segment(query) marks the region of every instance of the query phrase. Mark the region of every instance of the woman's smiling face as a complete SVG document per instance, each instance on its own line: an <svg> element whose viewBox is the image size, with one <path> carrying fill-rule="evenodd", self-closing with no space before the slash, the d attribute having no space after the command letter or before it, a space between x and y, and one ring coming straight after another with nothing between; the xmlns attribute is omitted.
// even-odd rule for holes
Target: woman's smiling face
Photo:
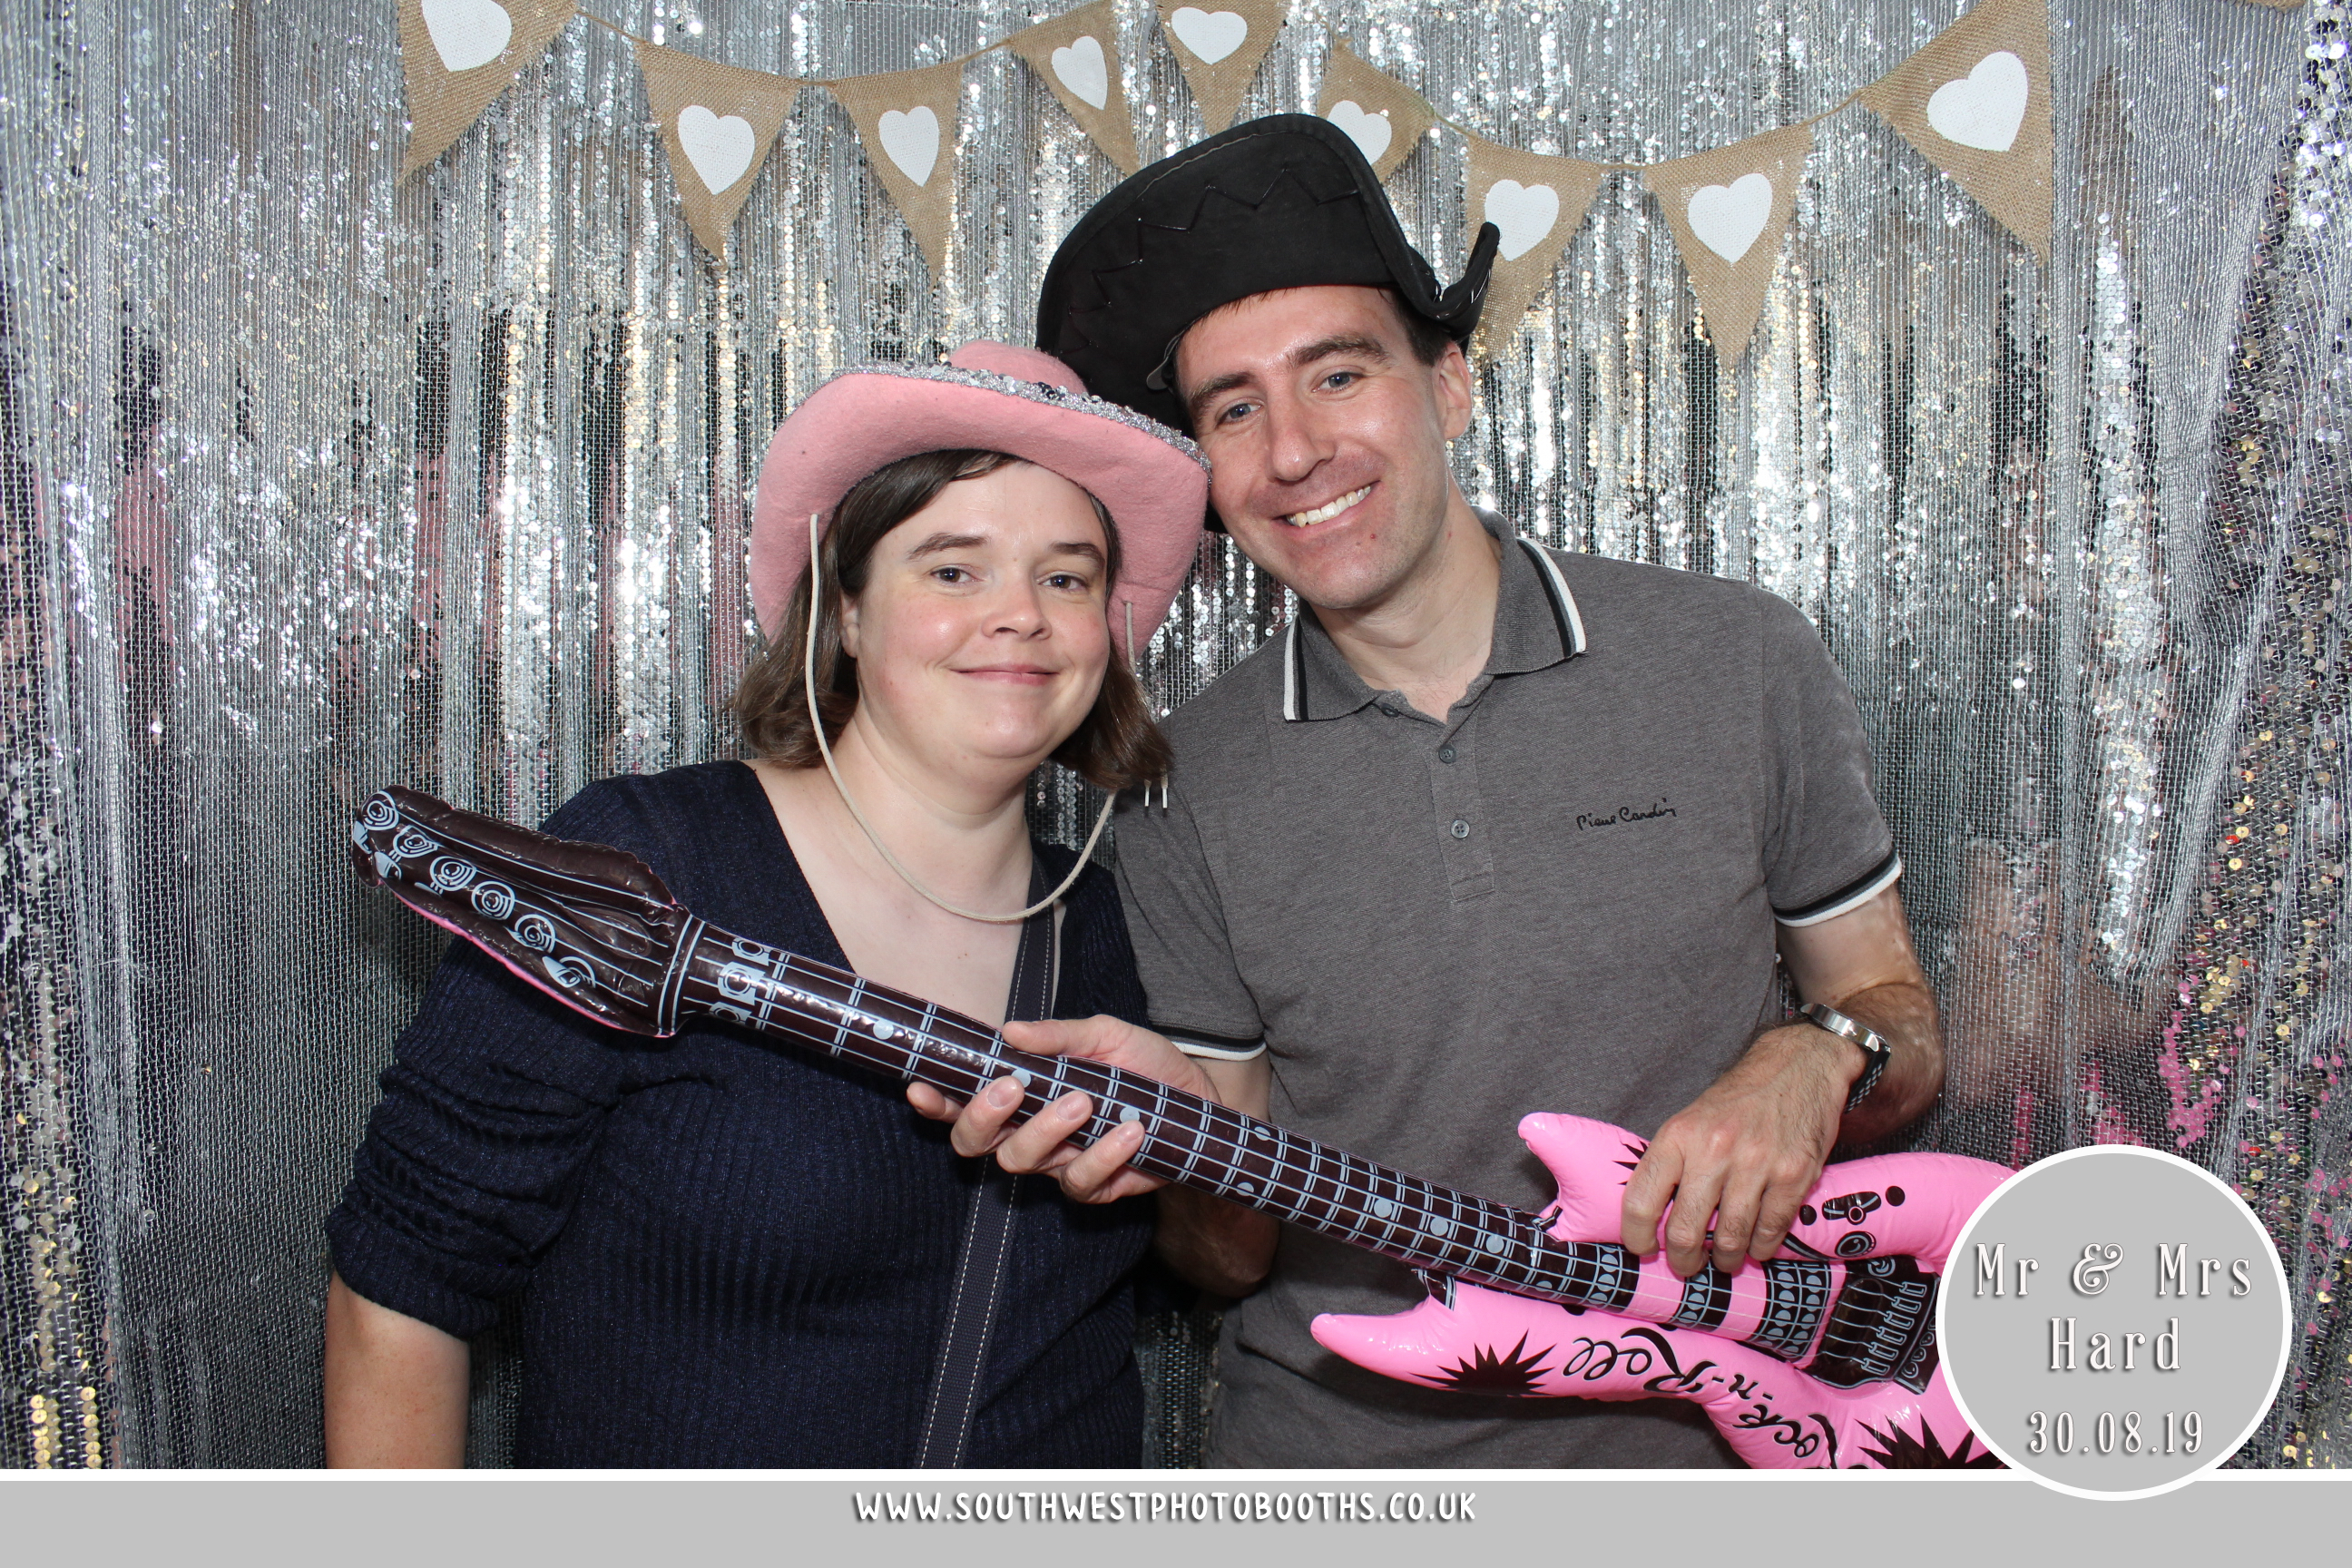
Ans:
<svg viewBox="0 0 2352 1568"><path fill-rule="evenodd" d="M896 749L951 770L972 763L1034 765L1076 730L1095 703L1108 658L1107 539L1091 499L1073 482L1034 464L1013 461L980 477L950 482L931 502L893 529L874 549L865 592L843 608L843 646L857 664L858 717Z"/></svg>

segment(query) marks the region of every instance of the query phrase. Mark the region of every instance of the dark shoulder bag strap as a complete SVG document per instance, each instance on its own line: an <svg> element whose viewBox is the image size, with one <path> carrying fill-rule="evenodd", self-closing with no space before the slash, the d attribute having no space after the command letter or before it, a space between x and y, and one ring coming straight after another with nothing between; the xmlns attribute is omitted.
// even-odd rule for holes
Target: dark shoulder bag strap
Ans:
<svg viewBox="0 0 2352 1568"><path fill-rule="evenodd" d="M982 1386L982 1375L1009 1256L1020 1178L995 1167L992 1158L984 1158L969 1212L938 1365L915 1461L918 1468L959 1468L963 1465ZM1057 975L1060 906L1033 915L1023 925L1006 1010L1007 1021L1050 1017ZM1034 868L1029 900L1040 899L1050 887L1042 864Z"/></svg>

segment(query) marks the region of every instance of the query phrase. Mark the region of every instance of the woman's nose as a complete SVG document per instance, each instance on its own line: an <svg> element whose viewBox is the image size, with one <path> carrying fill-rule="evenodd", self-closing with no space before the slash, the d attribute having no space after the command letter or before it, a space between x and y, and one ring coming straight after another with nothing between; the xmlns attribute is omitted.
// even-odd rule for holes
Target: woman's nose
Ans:
<svg viewBox="0 0 2352 1568"><path fill-rule="evenodd" d="M1013 581L1001 589L991 606L991 624L993 630L1024 636L1037 635L1047 629L1049 624L1039 591L1034 584L1024 581Z"/></svg>

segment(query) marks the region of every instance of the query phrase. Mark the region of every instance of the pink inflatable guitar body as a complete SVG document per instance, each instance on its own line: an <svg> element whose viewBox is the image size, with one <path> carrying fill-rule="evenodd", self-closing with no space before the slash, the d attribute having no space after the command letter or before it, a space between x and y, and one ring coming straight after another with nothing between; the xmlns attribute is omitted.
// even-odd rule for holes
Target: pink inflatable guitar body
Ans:
<svg viewBox="0 0 2352 1568"><path fill-rule="evenodd" d="M1020 1053L985 1025L854 974L714 927L677 902L652 870L621 850L554 839L396 787L372 796L351 830L354 868L562 1004L614 1028L665 1037L698 1016L717 1019L904 1083L919 1079L962 1099L1009 1073L1024 1086L1021 1121L1074 1089L1092 1097L1093 1114L1071 1138L1081 1146L1132 1121L1146 1129L1134 1167L1380 1254L1418 1269L1433 1293L1422 1306L1389 1318L1322 1316L1313 1327L1321 1343L1370 1369L1422 1384L1620 1400L1671 1395L1697 1401L1742 1456L1759 1467L1899 1467L1996 1464L1966 1428L1944 1387L1935 1348L1935 1291L1958 1229L2008 1173L1981 1162L1932 1154L1891 1156L1830 1167L1780 1257L1726 1274L1708 1267L1686 1282L1616 1242L1622 1186L1643 1145L1621 1129L1569 1116L1530 1115L1519 1130L1560 1183L1556 1204L1535 1214L1427 1182L1113 1066Z"/></svg>
<svg viewBox="0 0 2352 1568"><path fill-rule="evenodd" d="M1934 1298L1952 1245L1971 1215L2009 1173L2002 1166L1956 1156L1923 1153L1880 1156L1827 1167L1773 1265L1678 1279L1658 1256L1607 1283L1606 1307L1554 1302L1456 1281L1432 1279L1430 1300L1392 1317L1322 1315L1311 1326L1318 1342L1381 1374L1431 1386L1620 1401L1670 1396L1696 1402L1742 1459L1758 1468L1999 1467L1969 1429L1947 1390L1934 1343ZM1646 1145L1622 1129L1583 1118L1538 1112L1521 1121L1518 1132L1559 1182L1559 1197L1541 1216L1558 1242L1616 1249L1624 1185Z"/></svg>

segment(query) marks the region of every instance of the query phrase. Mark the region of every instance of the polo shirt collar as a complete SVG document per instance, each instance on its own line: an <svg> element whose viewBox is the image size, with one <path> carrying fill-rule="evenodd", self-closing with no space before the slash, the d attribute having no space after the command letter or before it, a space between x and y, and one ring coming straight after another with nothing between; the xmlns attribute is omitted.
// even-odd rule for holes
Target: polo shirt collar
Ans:
<svg viewBox="0 0 2352 1568"><path fill-rule="evenodd" d="M1490 676L1527 673L1570 659L1585 650L1584 626L1579 607L1557 564L1537 541L1511 535L1500 516L1481 508L1473 508L1484 528L1503 544L1493 644L1485 672ZM1355 712L1378 698L1339 651L1310 608L1302 605L1284 634L1282 710L1286 721L1333 719Z"/></svg>

